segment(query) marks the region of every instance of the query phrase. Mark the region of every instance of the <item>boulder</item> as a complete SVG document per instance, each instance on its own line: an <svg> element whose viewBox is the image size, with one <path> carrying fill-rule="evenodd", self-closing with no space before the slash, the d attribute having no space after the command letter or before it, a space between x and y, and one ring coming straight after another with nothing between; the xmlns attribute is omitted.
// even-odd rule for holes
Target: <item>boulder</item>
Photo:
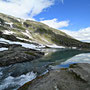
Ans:
<svg viewBox="0 0 90 90"><path fill-rule="evenodd" d="M59 70L53 70L46 74L46 75L38 77L32 81L29 82L24 85L20 88L17 90L90 90L90 64L87 64L83 63L81 64L73 64L69 66L71 67L67 68L63 68Z"/></svg>

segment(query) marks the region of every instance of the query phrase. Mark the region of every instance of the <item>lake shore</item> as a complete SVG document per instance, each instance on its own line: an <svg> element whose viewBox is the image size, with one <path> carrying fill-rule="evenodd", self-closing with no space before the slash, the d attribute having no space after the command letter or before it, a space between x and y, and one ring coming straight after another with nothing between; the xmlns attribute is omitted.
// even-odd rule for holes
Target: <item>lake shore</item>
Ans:
<svg viewBox="0 0 90 90"><path fill-rule="evenodd" d="M43 56L44 54L44 53L34 49L25 48L20 45L14 44L11 45L7 44L0 44L1 49L0 47L0 49L3 51L0 51L0 67L4 66L8 66L13 64L25 62L34 60L39 58ZM8 50L3 50L3 49L7 49ZM5 48L2 48L3 47Z"/></svg>
<svg viewBox="0 0 90 90"><path fill-rule="evenodd" d="M38 77L35 79L25 84L20 88L17 90L90 90L90 71L89 67L90 69L90 64L84 63L79 63L77 64L72 64L68 67L70 68L62 68L58 70L53 70L42 76Z"/></svg>

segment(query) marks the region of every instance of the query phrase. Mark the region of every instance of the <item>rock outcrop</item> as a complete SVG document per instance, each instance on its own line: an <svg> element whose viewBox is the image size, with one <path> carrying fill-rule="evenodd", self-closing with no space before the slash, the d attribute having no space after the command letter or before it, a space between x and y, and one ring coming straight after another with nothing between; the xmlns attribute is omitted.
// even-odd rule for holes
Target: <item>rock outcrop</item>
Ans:
<svg viewBox="0 0 90 90"><path fill-rule="evenodd" d="M90 64L85 64L81 63L83 64L73 64L69 66L71 67L67 68L63 68L59 70L50 71L50 72L43 76L41 76L32 81L29 82L25 84L25 85L18 89L19 90L90 90Z"/></svg>
<svg viewBox="0 0 90 90"><path fill-rule="evenodd" d="M6 44L0 43L0 47L4 47L8 48L8 50L0 51L0 66L7 66L13 64L22 62L31 61L38 58L42 57L44 54L44 53L33 49L25 48L20 45L15 44L9 45L11 44Z"/></svg>

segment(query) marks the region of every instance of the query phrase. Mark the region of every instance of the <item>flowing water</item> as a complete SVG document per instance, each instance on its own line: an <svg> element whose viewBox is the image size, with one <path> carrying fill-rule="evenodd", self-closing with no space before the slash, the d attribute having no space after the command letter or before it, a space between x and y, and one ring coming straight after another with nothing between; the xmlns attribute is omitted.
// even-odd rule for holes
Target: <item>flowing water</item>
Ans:
<svg viewBox="0 0 90 90"><path fill-rule="evenodd" d="M7 67L1 67L0 70L0 90L17 90L17 88L18 88L27 82L30 81L35 78L39 75L40 75L44 74L48 72L48 70L54 69L58 69L62 67L67 67L70 65L68 64L75 63L90 63L90 53L88 52L81 51L77 50L73 50L59 49L45 49L44 51L46 52L45 56L39 59L35 60L31 62L18 63L18 64L11 65Z"/></svg>

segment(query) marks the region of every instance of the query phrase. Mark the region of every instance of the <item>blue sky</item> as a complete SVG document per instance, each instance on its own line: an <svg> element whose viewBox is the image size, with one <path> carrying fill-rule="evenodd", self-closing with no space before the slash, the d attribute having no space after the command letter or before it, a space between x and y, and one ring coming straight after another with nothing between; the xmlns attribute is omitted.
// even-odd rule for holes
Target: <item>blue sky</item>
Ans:
<svg viewBox="0 0 90 90"><path fill-rule="evenodd" d="M58 2L54 3L56 4L54 5L53 6L49 8L45 11L36 16L35 15L35 19L39 20L39 18L43 18L47 20L48 19L50 19L57 18L59 21L68 20L70 21L70 25L68 27L64 27L64 29L77 30L82 29L80 28L85 28L89 26L90 26L90 0L64 0L64 3Z"/></svg>
<svg viewBox="0 0 90 90"><path fill-rule="evenodd" d="M0 0L0 12L3 13L17 17L27 19L39 21L46 24L51 27L55 28L59 30L63 30L61 31L65 32L70 35L77 39L82 40L80 41L85 41L90 42L90 0Z"/></svg>

